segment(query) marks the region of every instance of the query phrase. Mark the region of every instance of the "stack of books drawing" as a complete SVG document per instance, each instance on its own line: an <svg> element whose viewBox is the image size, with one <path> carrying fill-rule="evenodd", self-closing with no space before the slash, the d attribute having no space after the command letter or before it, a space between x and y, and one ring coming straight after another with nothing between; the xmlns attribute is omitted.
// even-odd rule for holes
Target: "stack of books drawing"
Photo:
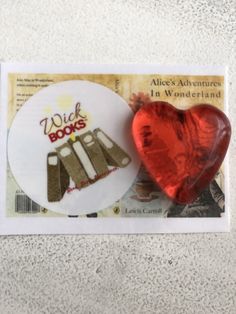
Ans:
<svg viewBox="0 0 236 314"><path fill-rule="evenodd" d="M47 157L47 180L48 202L55 202L60 201L63 197L70 184L70 177L78 190L86 187L105 177L111 173L111 167L120 168L126 167L131 161L130 156L106 134L99 128L98 128L93 131L88 131L80 136L76 136L75 141L69 140L60 146L56 148L54 152L50 152Z"/></svg>

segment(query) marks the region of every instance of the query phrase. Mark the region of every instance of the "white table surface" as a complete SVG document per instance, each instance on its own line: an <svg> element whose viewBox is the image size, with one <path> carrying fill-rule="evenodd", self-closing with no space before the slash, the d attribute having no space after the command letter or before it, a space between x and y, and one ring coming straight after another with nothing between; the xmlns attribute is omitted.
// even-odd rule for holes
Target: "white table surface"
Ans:
<svg viewBox="0 0 236 314"><path fill-rule="evenodd" d="M230 118L234 129L230 149L230 168L231 232L224 234L109 236L18 236L0 237L0 313L24 314L29 313L67 313L98 314L142 313L164 314L195 313L232 314L236 312L236 195L234 191L236 184L236 148L234 126L236 122L236 25L236 2L215 0L188 1L96 0L47 0L0 0L0 60L9 61L60 63L141 63L176 64L229 65L229 94Z"/></svg>

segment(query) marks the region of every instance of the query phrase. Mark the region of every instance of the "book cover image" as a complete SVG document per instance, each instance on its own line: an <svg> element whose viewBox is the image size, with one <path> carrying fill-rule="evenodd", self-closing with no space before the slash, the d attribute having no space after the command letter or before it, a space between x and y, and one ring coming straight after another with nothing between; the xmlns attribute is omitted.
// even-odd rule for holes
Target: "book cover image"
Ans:
<svg viewBox="0 0 236 314"><path fill-rule="evenodd" d="M224 163L210 184L192 204L179 205L170 200L153 181L138 157L131 132L131 125L134 114L145 103L158 100L165 101L180 109L187 109L197 104L208 103L225 112L225 78L223 70L207 73L194 71L184 72L174 70L172 75L170 67L168 71L157 71L158 67L139 73L134 69L121 72L114 68L114 74L91 67L72 72L70 66L64 66L63 72L46 65L43 71L39 71L40 67L32 67L27 72L27 66L18 68L13 66L8 69L6 65L2 79L2 98L5 108L6 150L4 211L0 214L7 219L23 219L28 218L40 221L41 218L55 219L78 220L80 224L89 218L102 218L105 224L126 220L128 224L133 222L132 218L143 218L142 223L147 225L147 230L141 232L153 232L152 228L149 230L146 218L159 219L157 224L169 222L173 226L176 217L176 228L168 226L166 232L186 232L191 227L178 227L179 220L189 222L210 219L222 219L228 227L228 210L225 204L225 194L227 183L227 165ZM160 228L156 232L165 232L165 228ZM116 218L110 222L104 218Z"/></svg>

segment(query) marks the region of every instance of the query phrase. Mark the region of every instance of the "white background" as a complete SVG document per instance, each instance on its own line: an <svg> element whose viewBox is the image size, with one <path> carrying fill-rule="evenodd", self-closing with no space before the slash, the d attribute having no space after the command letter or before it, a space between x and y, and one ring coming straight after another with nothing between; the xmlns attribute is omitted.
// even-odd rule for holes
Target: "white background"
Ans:
<svg viewBox="0 0 236 314"><path fill-rule="evenodd" d="M215 313L235 313L236 259L236 230L235 197L236 176L235 159L236 153L234 131L230 149L231 233L220 234L117 236L52 236L0 237L0 313L136 313ZM235 52L235 1L139 1L104 0L94 1L48 1L38 0L26 1L0 0L0 59L7 61L47 62L75 63L79 62L102 63L136 63L229 65L229 94L230 118L233 125L236 121L236 94L235 81L236 75Z"/></svg>

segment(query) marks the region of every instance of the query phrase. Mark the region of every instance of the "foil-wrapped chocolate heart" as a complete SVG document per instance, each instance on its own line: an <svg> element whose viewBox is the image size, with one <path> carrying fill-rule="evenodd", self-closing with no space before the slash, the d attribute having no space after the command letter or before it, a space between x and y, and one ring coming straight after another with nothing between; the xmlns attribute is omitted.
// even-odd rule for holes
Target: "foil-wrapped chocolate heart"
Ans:
<svg viewBox="0 0 236 314"><path fill-rule="evenodd" d="M153 179L166 194L169 197L176 202L182 204L192 203L199 195L210 183L219 169L224 159L229 144L231 133L230 122L224 113L215 107L207 104L196 105L187 110L180 110L166 102L157 101L143 105L135 115L133 122L132 129L133 137L140 156L143 163Z"/></svg>

